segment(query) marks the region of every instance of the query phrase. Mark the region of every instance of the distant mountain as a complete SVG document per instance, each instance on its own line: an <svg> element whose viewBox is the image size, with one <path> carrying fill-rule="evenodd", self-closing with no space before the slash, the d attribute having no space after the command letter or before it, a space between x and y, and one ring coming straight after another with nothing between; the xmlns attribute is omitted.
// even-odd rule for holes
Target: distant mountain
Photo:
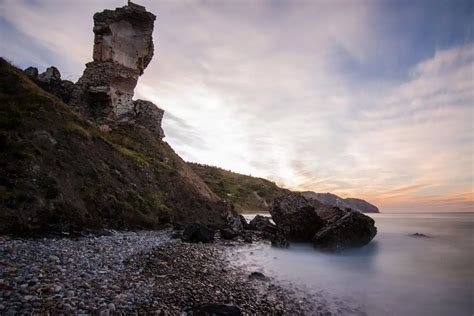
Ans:
<svg viewBox="0 0 474 316"><path fill-rule="evenodd" d="M379 213L379 209L374 205L364 200L355 198L342 198L334 194L328 193L318 193L310 191L304 191L306 192L301 192L306 198L316 200L323 204L332 206L336 206L346 208L350 208L357 211L364 213Z"/></svg>

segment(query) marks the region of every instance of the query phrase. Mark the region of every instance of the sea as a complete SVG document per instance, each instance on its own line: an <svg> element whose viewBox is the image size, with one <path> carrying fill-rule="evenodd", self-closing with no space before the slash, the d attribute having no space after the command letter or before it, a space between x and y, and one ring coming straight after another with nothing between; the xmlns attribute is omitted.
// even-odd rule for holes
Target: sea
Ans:
<svg viewBox="0 0 474 316"><path fill-rule="evenodd" d="M277 281L314 294L316 304L326 304L333 315L359 314L364 315L449 315L474 316L474 213L400 214L381 214L366 214L375 219L378 232L375 238L367 246L338 253L326 253L315 250L310 244L294 243L287 249L278 249L266 244L258 243L242 249L236 255L238 264L247 269L261 272ZM428 237L414 237L415 233L423 234ZM245 215L250 220L254 215Z"/></svg>

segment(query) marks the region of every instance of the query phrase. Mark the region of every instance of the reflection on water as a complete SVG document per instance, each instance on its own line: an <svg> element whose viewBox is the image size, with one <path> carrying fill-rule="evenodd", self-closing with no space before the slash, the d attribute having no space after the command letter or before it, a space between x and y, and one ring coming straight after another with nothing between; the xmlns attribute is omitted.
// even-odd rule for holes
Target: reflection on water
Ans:
<svg viewBox="0 0 474 316"><path fill-rule="evenodd" d="M256 269L285 282L291 282L316 293L323 291L326 296L358 305L370 315L473 315L474 251L474 214L372 214L378 228L378 234L370 244L364 247L334 254L315 251L310 244L292 244L290 249L278 249L265 245L255 245L239 253L238 261L252 269ZM426 234L431 238L410 236L416 232Z"/></svg>

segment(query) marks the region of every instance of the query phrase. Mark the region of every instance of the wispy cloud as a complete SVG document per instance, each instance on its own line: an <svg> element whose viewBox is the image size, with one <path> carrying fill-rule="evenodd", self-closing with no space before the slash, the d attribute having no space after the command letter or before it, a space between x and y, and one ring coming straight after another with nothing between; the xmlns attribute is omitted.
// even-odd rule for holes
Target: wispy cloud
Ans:
<svg viewBox="0 0 474 316"><path fill-rule="evenodd" d="M289 188L319 191L366 198L377 203L386 211L434 210L441 211L466 210L472 206L473 156L473 70L474 60L472 7L467 0L448 7L441 1L399 3L396 10L385 2L373 1L298 1L244 1L232 2L180 1L143 1L143 5L158 15L154 37L157 50L153 61L142 77L136 91L136 97L151 100L165 110L164 127L167 141L186 159L221 166L235 171L269 178ZM123 5L124 1L42 1L2 0L0 4L0 18L8 27L8 35L2 34L1 50L21 66L31 63L45 67L55 63L71 78L77 78L90 57L92 48L92 16L94 12Z"/></svg>

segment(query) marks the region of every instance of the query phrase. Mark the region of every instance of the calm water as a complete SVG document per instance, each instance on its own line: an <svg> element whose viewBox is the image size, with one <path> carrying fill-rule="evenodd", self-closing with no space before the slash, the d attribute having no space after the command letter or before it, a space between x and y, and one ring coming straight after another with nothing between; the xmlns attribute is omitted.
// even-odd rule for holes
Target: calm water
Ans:
<svg viewBox="0 0 474 316"><path fill-rule="evenodd" d="M347 314L337 307L341 302L372 315L474 315L473 301L474 275L474 214L372 214L378 228L378 234L370 244L360 249L348 251L341 254L329 254L316 251L310 245L294 244L288 250L276 249L266 245L255 245L238 253L238 262L250 269L258 270L283 282L289 282L327 299L328 306L335 305L331 312ZM409 235L416 232L426 234L431 238L414 237Z"/></svg>

